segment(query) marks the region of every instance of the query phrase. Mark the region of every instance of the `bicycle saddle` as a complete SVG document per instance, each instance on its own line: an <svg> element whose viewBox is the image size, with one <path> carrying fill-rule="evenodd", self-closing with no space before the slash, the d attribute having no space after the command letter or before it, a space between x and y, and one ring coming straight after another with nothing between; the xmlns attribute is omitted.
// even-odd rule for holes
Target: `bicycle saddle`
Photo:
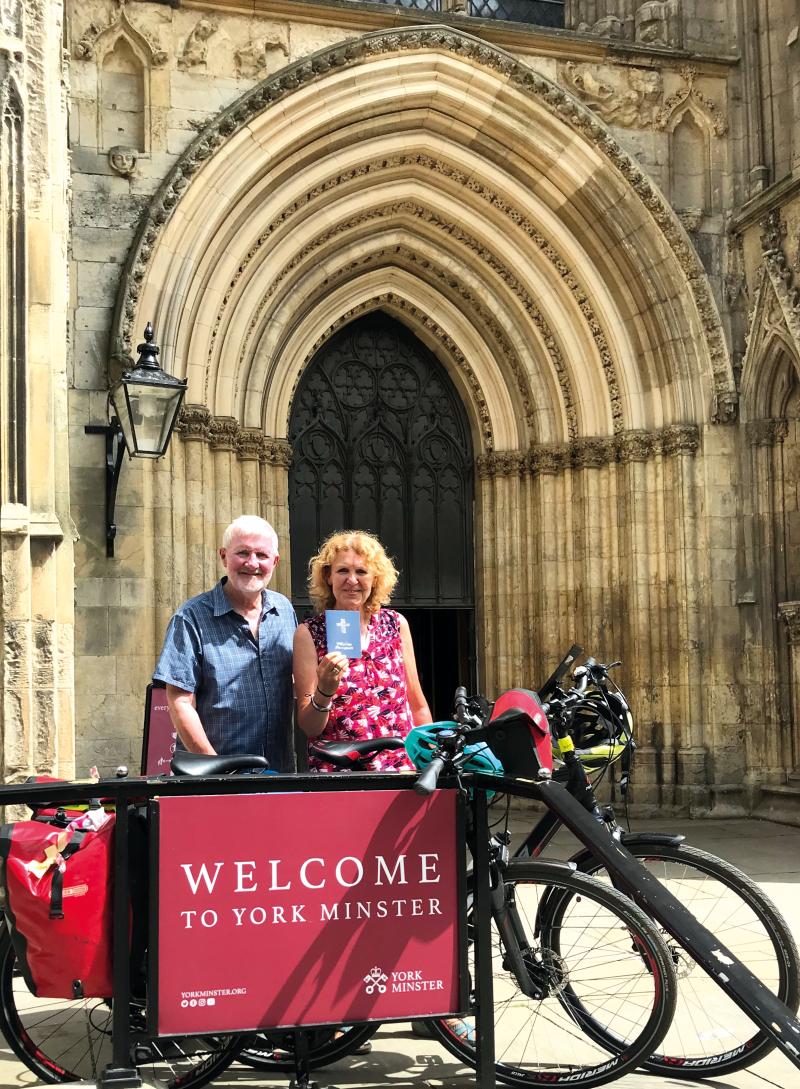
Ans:
<svg viewBox="0 0 800 1089"><path fill-rule="evenodd" d="M264 756L249 754L213 755L186 752L175 752L170 767L175 776L193 776L198 777L214 775L223 775L250 769L266 768L270 765Z"/></svg>
<svg viewBox="0 0 800 1089"><path fill-rule="evenodd" d="M383 737L379 738L354 741L309 745L309 753L337 767L351 768L367 757L382 751L404 747L403 739L397 737Z"/></svg>

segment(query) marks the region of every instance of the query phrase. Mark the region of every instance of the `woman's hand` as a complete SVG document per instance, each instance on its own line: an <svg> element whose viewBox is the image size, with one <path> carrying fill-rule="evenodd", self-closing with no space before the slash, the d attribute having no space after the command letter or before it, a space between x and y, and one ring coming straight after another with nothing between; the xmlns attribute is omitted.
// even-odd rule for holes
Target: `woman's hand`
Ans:
<svg viewBox="0 0 800 1089"><path fill-rule="evenodd" d="M349 660L345 655L331 651L320 660L317 669L317 685L320 695L328 699L332 698L336 694L340 682L349 670Z"/></svg>

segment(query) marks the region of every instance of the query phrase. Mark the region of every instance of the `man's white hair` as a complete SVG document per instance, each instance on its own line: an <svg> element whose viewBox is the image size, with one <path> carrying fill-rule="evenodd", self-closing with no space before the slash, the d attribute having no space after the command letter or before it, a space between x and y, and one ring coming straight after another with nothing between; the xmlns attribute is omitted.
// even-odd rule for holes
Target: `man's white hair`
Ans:
<svg viewBox="0 0 800 1089"><path fill-rule="evenodd" d="M228 549L234 534L259 534L270 537L273 541L277 550L278 544L277 534L272 525L259 516L251 515L242 515L235 519L224 531L221 548Z"/></svg>

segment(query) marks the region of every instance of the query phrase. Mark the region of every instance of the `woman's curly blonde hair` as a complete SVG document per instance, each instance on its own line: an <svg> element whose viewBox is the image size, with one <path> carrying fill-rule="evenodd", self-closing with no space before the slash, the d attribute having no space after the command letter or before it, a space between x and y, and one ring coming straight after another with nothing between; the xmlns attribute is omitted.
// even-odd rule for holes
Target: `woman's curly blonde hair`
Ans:
<svg viewBox="0 0 800 1089"><path fill-rule="evenodd" d="M350 549L362 557L374 579L371 593L364 607L369 614L373 614L389 602L399 574L377 537L364 531L342 531L330 535L322 544L318 552L309 562L309 574L308 581L309 595L318 614L335 606L335 599L327 578L330 574L337 553Z"/></svg>

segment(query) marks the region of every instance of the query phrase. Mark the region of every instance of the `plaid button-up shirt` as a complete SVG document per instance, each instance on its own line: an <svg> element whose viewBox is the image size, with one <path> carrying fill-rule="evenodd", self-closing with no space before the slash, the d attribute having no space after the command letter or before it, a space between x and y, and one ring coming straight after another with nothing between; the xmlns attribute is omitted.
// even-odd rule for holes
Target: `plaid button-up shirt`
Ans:
<svg viewBox="0 0 800 1089"><path fill-rule="evenodd" d="M224 592L224 577L214 588L185 602L172 617L153 678L195 694L196 708L209 741L218 754L252 753L265 755L274 771L293 771L292 704L292 646L297 620L290 600L275 591L262 590L262 608L257 644L245 619L233 609Z"/></svg>

